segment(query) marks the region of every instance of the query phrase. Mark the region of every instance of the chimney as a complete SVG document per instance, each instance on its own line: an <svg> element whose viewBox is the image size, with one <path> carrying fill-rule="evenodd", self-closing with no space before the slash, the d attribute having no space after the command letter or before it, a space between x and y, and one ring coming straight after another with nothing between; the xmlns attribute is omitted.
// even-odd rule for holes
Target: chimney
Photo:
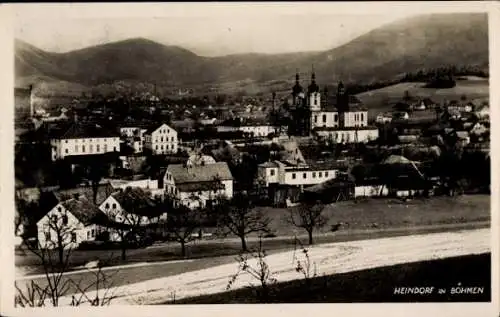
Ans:
<svg viewBox="0 0 500 317"><path fill-rule="evenodd" d="M34 114L33 96L33 84L29 85L29 95L30 101L29 99L30 107L30 118L32 118Z"/></svg>

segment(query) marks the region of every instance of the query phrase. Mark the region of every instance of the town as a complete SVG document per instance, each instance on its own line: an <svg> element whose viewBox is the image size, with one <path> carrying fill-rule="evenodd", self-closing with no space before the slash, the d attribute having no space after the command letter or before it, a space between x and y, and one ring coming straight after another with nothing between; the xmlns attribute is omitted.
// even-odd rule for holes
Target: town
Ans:
<svg viewBox="0 0 500 317"><path fill-rule="evenodd" d="M489 192L489 109L487 100L452 100L445 104L437 104L429 98L416 98L405 95L393 106L394 111L370 117L368 109L339 82L335 92L321 91L313 72L305 89L298 73L290 94L279 100L273 92L270 102L258 106L250 103L216 106L207 102L200 105L166 103L153 95L139 102L142 107L125 110L112 107L118 102L108 100L85 107L61 107L50 112L30 106L31 89L16 89L16 102L26 104L24 116L16 129L16 164L20 175L16 174L16 200L25 207L25 217L19 217L17 234L45 245L57 245L50 223L55 219L64 218L64 223L79 228L68 237L68 245L78 246L100 241L119 241L123 238L140 237L141 242L167 238L170 233L166 225L171 208L185 207L201 214L224 201L244 196L260 206L291 207L303 201L325 204L369 197L398 197L402 199L460 194L466 192ZM36 203L40 209L30 214L28 208ZM199 223L199 232L212 229ZM470 164L478 168L468 171L462 167ZM127 224L125 232L117 228L117 224ZM432 114L422 120L422 113Z"/></svg>

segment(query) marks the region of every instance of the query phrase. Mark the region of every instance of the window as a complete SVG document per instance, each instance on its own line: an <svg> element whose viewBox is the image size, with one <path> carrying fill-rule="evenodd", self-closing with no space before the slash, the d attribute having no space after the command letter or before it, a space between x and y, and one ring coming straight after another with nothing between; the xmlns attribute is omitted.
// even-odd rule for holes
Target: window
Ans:
<svg viewBox="0 0 500 317"><path fill-rule="evenodd" d="M100 152L100 146L98 143L96 146L96 151L99 152Z"/></svg>
<svg viewBox="0 0 500 317"><path fill-rule="evenodd" d="M275 175L275 170L273 169L270 170L270 175L273 176Z"/></svg>
<svg viewBox="0 0 500 317"><path fill-rule="evenodd" d="M158 150L158 145L157 146L156 144L155 149Z"/></svg>
<svg viewBox="0 0 500 317"><path fill-rule="evenodd" d="M338 114L335 113L334 116L334 121L337 122L338 120Z"/></svg>
<svg viewBox="0 0 500 317"><path fill-rule="evenodd" d="M321 173L320 171L318 176L321 177L322 177L322 171Z"/></svg>
<svg viewBox="0 0 500 317"><path fill-rule="evenodd" d="M314 122L317 123L317 120L318 118L316 114L314 117Z"/></svg>
<svg viewBox="0 0 500 317"><path fill-rule="evenodd" d="M65 140L65 143L68 143L68 140Z"/></svg>
<svg viewBox="0 0 500 317"><path fill-rule="evenodd" d="M106 203L105 205L105 209L109 209L110 206L109 203Z"/></svg>
<svg viewBox="0 0 500 317"><path fill-rule="evenodd" d="M160 146L161 150L163 150L163 145Z"/></svg>
<svg viewBox="0 0 500 317"><path fill-rule="evenodd" d="M107 152L107 144L104 144L104 152Z"/></svg>
<svg viewBox="0 0 500 317"><path fill-rule="evenodd" d="M85 153L85 145L82 145L82 152Z"/></svg>
<svg viewBox="0 0 500 317"><path fill-rule="evenodd" d="M174 141L174 137L171 137L171 141L173 142Z"/></svg>
<svg viewBox="0 0 500 317"><path fill-rule="evenodd" d="M116 152L117 150L117 148L115 147L113 147L113 151Z"/></svg>
<svg viewBox="0 0 500 317"><path fill-rule="evenodd" d="M323 123L326 123L327 118L326 114L323 114Z"/></svg>
<svg viewBox="0 0 500 317"><path fill-rule="evenodd" d="M168 151L169 149L169 145L167 143L166 148Z"/></svg>
<svg viewBox="0 0 500 317"><path fill-rule="evenodd" d="M63 225L67 225L68 223L68 217L67 215L63 215L62 217L62 221Z"/></svg>
<svg viewBox="0 0 500 317"><path fill-rule="evenodd" d="M317 177L316 176L316 172L313 172L312 175L313 178Z"/></svg>
<svg viewBox="0 0 500 317"><path fill-rule="evenodd" d="M92 238L95 237L95 229L91 229L91 236Z"/></svg>
<svg viewBox="0 0 500 317"><path fill-rule="evenodd" d="M113 203L112 206L113 209L116 209L116 203Z"/></svg>
<svg viewBox="0 0 500 317"><path fill-rule="evenodd" d="M162 136L160 140L161 140L162 143L163 141L163 137Z"/></svg>
<svg viewBox="0 0 500 317"><path fill-rule="evenodd" d="M314 98L314 105L317 105L317 100L318 102L317 98Z"/></svg>
<svg viewBox="0 0 500 317"><path fill-rule="evenodd" d="M51 239L51 233L52 232L48 231L46 232L45 233L45 240L50 241Z"/></svg>
<svg viewBox="0 0 500 317"><path fill-rule="evenodd" d="M76 243L77 241L77 237L75 232L72 232L71 235L71 241L72 243Z"/></svg>
<svg viewBox="0 0 500 317"><path fill-rule="evenodd" d="M91 154L93 151L93 146L92 143L89 147L90 151Z"/></svg>
<svg viewBox="0 0 500 317"><path fill-rule="evenodd" d="M325 172L325 177L328 177L328 171Z"/></svg>
<svg viewBox="0 0 500 317"><path fill-rule="evenodd" d="M303 173L303 178L306 179L307 177L307 173Z"/></svg>
<svg viewBox="0 0 500 317"><path fill-rule="evenodd" d="M361 121L364 121L364 113L361 113Z"/></svg>
<svg viewBox="0 0 500 317"><path fill-rule="evenodd" d="M75 145L75 151L77 154L78 150L78 145Z"/></svg>
<svg viewBox="0 0 500 317"><path fill-rule="evenodd" d="M292 179L296 179L296 173L292 173Z"/></svg>

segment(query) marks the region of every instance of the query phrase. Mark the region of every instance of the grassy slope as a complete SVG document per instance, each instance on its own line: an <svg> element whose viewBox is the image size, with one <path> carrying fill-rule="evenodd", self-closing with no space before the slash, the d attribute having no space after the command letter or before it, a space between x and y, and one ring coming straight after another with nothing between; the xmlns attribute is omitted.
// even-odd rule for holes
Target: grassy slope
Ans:
<svg viewBox="0 0 500 317"><path fill-rule="evenodd" d="M350 223L345 229L353 230L373 228L375 223L377 228L384 229L399 227L409 227L419 225L442 224L462 223L472 221L486 221L490 219L490 196L482 195L472 195L456 197L436 197L429 199L416 199L405 203L396 199L371 199L359 202L349 201L328 205L324 213L329 219L329 224L334 224L339 222ZM287 223L286 218L288 214L287 209L265 208L263 212L272 219L271 226L278 236L293 234L293 229ZM320 231L325 233L331 227L328 225Z"/></svg>
<svg viewBox="0 0 500 317"><path fill-rule="evenodd" d="M457 86L449 89L441 89L425 88L425 83L402 83L383 88L362 93L356 96L369 108L369 116L372 118L381 112L391 111L394 103L401 101L406 90L412 96L420 98L430 97L434 102L441 103L446 100L460 100L461 95L465 95L468 99L484 98L488 98L489 94L489 81L486 79L476 79L474 80L461 80L457 81Z"/></svg>

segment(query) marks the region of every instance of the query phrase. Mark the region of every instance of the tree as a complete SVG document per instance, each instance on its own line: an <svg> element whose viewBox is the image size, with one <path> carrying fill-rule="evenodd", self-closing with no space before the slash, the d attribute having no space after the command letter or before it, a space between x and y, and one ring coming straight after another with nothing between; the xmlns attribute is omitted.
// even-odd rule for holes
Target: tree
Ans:
<svg viewBox="0 0 500 317"><path fill-rule="evenodd" d="M114 230L120 240L121 254L121 259L126 261L126 250L130 247L130 243L138 243L137 239L137 235L143 229L143 225L146 225L146 218L145 214L156 215L155 210L158 210L152 200L147 201L143 198L137 200L137 195L130 192L138 189L127 187L120 195L120 199L121 208L113 208L106 211L107 214L114 226Z"/></svg>
<svg viewBox="0 0 500 317"><path fill-rule="evenodd" d="M198 229L201 229L202 220L201 218L202 212L199 210L192 210L182 205L175 206L171 203L167 204L171 206L169 209L167 224L167 228L169 232L173 234L175 241L181 244L181 253L183 257L186 255L186 245L197 238L193 235Z"/></svg>
<svg viewBox="0 0 500 317"><path fill-rule="evenodd" d="M311 246L313 243L313 231L322 227L326 224L328 220L324 214L324 205L319 202L305 202L296 208L290 209L288 219L291 224L298 228L301 228L307 231L308 235L308 241Z"/></svg>
<svg viewBox="0 0 500 317"><path fill-rule="evenodd" d="M251 197L245 192L236 195L229 201L218 200L218 225L220 230L222 230L224 235L233 234L237 236L241 239L242 248L243 252L248 250L246 241L246 237L251 233L258 232L267 232L270 219L264 216L262 212L253 206Z"/></svg>

